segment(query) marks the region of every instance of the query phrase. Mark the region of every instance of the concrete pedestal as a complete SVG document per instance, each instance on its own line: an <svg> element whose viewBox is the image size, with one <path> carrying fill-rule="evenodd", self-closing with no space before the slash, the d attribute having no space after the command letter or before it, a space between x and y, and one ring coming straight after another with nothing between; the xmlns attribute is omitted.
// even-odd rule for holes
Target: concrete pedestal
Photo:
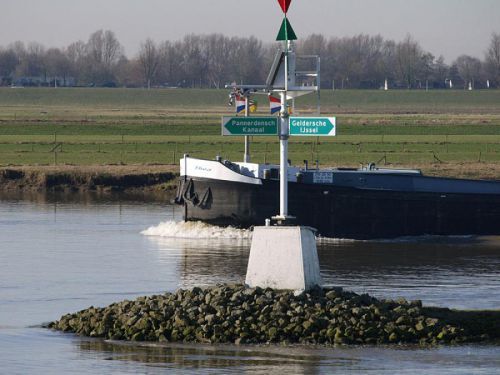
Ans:
<svg viewBox="0 0 500 375"><path fill-rule="evenodd" d="M251 248L245 283L250 287L256 287L293 290L308 290L316 286L320 286L322 282L320 272L315 237L312 228L296 226L268 226L264 227L255 227L253 232Z"/></svg>

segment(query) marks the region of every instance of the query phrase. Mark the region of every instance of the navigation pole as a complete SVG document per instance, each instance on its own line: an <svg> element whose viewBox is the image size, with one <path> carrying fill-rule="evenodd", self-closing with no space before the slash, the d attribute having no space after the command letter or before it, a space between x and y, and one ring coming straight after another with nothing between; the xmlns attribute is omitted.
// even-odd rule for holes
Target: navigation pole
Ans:
<svg viewBox="0 0 500 375"><path fill-rule="evenodd" d="M280 136L280 215L274 218L279 221L286 221L288 217L288 149L289 127L289 119L287 107L287 99L286 101L287 92L286 87L284 92L280 93L281 99ZM288 62L285 54L285 64Z"/></svg>
<svg viewBox="0 0 500 375"><path fill-rule="evenodd" d="M280 92L281 105L280 120L280 211L279 216L272 218L282 224L286 224L286 221L294 218L288 214L288 150L289 128L289 114L287 102L290 77L289 64L289 54L291 50L291 40L296 40L297 38L287 18L287 12L292 0L278 0L284 13L284 18L279 32L277 37L277 41L283 41L284 45L284 90Z"/></svg>
<svg viewBox="0 0 500 375"><path fill-rule="evenodd" d="M245 147L244 154L244 160L242 160L246 163L250 163L251 162L250 151L250 144L249 137L247 134L244 138ZM244 93L245 105L245 117L249 117L249 95L246 93Z"/></svg>
<svg viewBox="0 0 500 375"><path fill-rule="evenodd" d="M287 107L288 91L296 90L294 76L289 76L295 74L294 67L289 67L290 41L297 39L293 30L286 17L291 0L278 0L285 15L277 40L284 42L284 50L280 57L284 65L284 85L274 89L273 92L279 92L281 101L281 110L279 119L280 157L280 215L272 218L279 224L271 226L269 221L266 221L266 226L258 226L254 228L245 284L250 287L254 287L295 290L309 290L322 284L321 278L314 229L303 226L295 226L290 224L292 217L288 215L288 141L290 133L289 128L289 112ZM292 77L292 86L288 85Z"/></svg>

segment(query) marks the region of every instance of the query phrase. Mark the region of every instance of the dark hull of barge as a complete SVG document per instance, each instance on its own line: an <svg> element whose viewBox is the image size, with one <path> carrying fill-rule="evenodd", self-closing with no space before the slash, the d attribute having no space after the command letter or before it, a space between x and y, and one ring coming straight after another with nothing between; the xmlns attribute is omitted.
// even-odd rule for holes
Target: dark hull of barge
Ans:
<svg viewBox="0 0 500 375"><path fill-rule="evenodd" d="M317 229L318 235L323 237L366 240L429 235L460 236L465 235L491 235L500 234L500 194L482 194L418 192L408 191L390 191L317 184L294 183L289 182L289 213L296 218L295 224L310 226ZM262 180L262 186L222 180L186 177L181 179L176 202L184 205L184 219L188 221L201 221L216 225L225 226L229 225L242 228L264 225L266 219L276 215L279 211L279 180Z"/></svg>

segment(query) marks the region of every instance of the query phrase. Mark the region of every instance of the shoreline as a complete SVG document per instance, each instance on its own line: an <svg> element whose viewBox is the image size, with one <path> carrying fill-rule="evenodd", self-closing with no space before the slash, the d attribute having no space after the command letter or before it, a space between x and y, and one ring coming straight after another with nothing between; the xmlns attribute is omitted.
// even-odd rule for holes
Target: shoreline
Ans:
<svg viewBox="0 0 500 375"><path fill-rule="evenodd" d="M177 179L179 175L179 165L95 165L77 166L73 165L51 166L18 166L0 167L0 192L10 192L15 191L26 192L121 192L144 193L148 195L156 195L160 194L171 195L177 186ZM425 175L467 179L500 180L500 164L494 163L436 163L432 164L422 164L402 165L398 164L378 165L378 167L420 169ZM357 167L347 165L345 167Z"/></svg>
<svg viewBox="0 0 500 375"><path fill-rule="evenodd" d="M34 166L6 167L0 168L0 192L5 194L18 193L89 193L107 194L121 193L146 196L151 199L165 200L171 197L177 188L178 168L173 166L159 165L144 166L140 165L108 165L104 166Z"/></svg>

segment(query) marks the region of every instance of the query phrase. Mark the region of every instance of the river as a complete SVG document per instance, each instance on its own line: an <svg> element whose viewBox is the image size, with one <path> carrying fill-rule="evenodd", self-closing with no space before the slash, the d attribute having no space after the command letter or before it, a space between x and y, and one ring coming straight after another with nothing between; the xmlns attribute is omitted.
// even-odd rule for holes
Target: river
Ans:
<svg viewBox="0 0 500 375"><path fill-rule="evenodd" d="M198 224L180 224L180 210L168 205L152 202L82 197L32 195L27 197L9 196L0 199L0 373L11 374L49 373L54 374L81 373L118 374L155 373L275 373L298 374L363 373L500 374L500 347L493 345L471 345L440 347L424 349L410 346L392 347L350 347L346 348L169 344L165 346L117 344L83 338L39 328L41 324L90 306L104 306L117 301L189 287L244 280L250 243L248 232L213 228ZM318 245L322 276L326 285L342 286L346 289L391 298L421 299L424 304L469 309L500 309L500 237L425 237L371 242L336 240L321 241Z"/></svg>

